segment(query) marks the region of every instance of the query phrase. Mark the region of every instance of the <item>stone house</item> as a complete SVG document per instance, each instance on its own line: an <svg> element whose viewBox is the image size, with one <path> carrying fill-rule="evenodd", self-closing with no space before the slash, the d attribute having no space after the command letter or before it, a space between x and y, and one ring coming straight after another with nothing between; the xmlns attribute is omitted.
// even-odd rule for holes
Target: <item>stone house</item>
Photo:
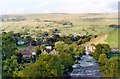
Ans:
<svg viewBox="0 0 120 79"><path fill-rule="evenodd" d="M85 50L86 54L90 54L90 53L94 52L95 48L95 46L85 46Z"/></svg>
<svg viewBox="0 0 120 79"><path fill-rule="evenodd" d="M50 51L45 50L41 50L42 53L40 54L47 54L56 55L60 54L54 49L52 50L48 50Z"/></svg>
<svg viewBox="0 0 120 79"><path fill-rule="evenodd" d="M111 53L120 53L120 50L117 48L112 48L111 51Z"/></svg>
<svg viewBox="0 0 120 79"><path fill-rule="evenodd" d="M29 47L24 50L19 50L19 53L21 53L25 59L27 61L25 62L30 62L31 56L33 60L34 58L36 61L36 55L34 47L30 45Z"/></svg>

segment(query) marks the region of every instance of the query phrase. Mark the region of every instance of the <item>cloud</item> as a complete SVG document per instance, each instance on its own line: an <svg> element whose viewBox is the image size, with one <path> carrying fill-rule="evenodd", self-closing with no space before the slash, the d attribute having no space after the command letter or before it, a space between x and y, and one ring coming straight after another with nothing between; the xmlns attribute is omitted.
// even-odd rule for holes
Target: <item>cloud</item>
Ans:
<svg viewBox="0 0 120 79"><path fill-rule="evenodd" d="M2 9L2 14L6 14L21 13L56 13L54 12L59 13L106 13L117 12L117 8L118 0L103 0L105 1L101 0L3 0L5 1L1 1L2 6L1 4L0 9L1 11Z"/></svg>
<svg viewBox="0 0 120 79"><path fill-rule="evenodd" d="M111 0L103 0L105 1L99 0L100 1L96 0L88 0L90 1L86 0L81 0L73 1L75 0L71 0L68 2L61 2L59 6L56 7L59 7L55 10L58 11L64 12L77 13L84 13L85 11L85 13L89 12L93 13L91 12L95 13L93 12L97 13L101 12L99 13L106 12L115 12L118 10L114 10L112 9L117 7L110 4L114 3L112 2L117 2L117 0L116 1L114 0L115 1ZM108 5L112 7L110 9L108 6ZM117 3L116 4L117 6Z"/></svg>

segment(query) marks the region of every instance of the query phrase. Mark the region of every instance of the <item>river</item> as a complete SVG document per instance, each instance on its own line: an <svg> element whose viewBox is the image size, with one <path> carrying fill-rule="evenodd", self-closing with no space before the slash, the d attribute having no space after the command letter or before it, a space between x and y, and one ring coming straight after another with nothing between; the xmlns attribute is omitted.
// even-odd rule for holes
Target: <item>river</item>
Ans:
<svg viewBox="0 0 120 79"><path fill-rule="evenodd" d="M99 66L98 61L97 63L97 59L96 61L92 56L88 55L84 55L79 59L81 60L77 60L77 64L75 64L71 67L73 67L73 70L70 74L71 77L78 77L76 78L83 77L91 77L98 78L102 76L102 75L98 68Z"/></svg>

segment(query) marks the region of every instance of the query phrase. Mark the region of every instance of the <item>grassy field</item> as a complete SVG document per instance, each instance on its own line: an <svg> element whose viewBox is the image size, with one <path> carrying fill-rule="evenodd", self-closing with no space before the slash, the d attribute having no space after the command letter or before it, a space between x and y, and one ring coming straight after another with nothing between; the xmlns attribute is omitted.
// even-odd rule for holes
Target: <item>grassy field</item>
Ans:
<svg viewBox="0 0 120 79"><path fill-rule="evenodd" d="M120 54L109 54L110 59L111 58L116 57L120 57Z"/></svg>
<svg viewBox="0 0 120 79"><path fill-rule="evenodd" d="M114 29L115 28L110 28L109 25L114 24L118 24L118 18L117 20L118 15L116 14L98 14L92 14L88 13L84 14L67 14L63 13L63 14L56 13L52 13L50 14L27 14L11 15L9 15L13 17L17 16L21 16L25 18L26 20L18 22L12 21L8 22L0 22L1 23L2 23L2 27L1 25L2 30L6 31L23 32L28 32L32 35L39 35L36 33L39 33L45 31L50 31L51 29L58 28L56 29L60 30L61 34L70 34L79 35L83 35L87 33L96 35L100 35L96 38L91 40L91 41L85 44L90 44L107 43L112 47L117 47L118 41L118 34L117 30L113 31ZM73 26L67 27L62 24L58 23L61 22L65 22L65 21L74 23L73 24ZM45 22L46 19L49 22ZM39 21L35 20L38 19L39 19Z"/></svg>
<svg viewBox="0 0 120 79"><path fill-rule="evenodd" d="M24 50L28 47L23 45L22 46L18 46L16 47L20 50Z"/></svg>
<svg viewBox="0 0 120 79"><path fill-rule="evenodd" d="M114 30L110 32L108 38L107 37L106 41L111 47L118 47L118 29L116 30Z"/></svg>
<svg viewBox="0 0 120 79"><path fill-rule="evenodd" d="M97 38L94 38L92 39L88 42L83 45L90 45L94 44L95 45L99 44L106 43L105 40L107 39L108 35L107 33L101 33L103 34L99 34Z"/></svg>
<svg viewBox="0 0 120 79"><path fill-rule="evenodd" d="M84 14L54 14L50 13L52 14L29 14L13 15L10 16L21 16L25 17L26 20L25 21L17 22L2 22L2 30L9 31L22 32L27 30L29 33L33 34L42 30L43 31L50 31L52 29L56 28L62 31L61 32L61 33L66 34L85 34L87 32L91 34L98 34L110 31L111 29L107 27L111 24L117 24L117 14L86 14L88 13ZM66 27L61 24L52 22L44 22L44 20L54 21L58 22L65 21L72 22L73 24L73 26L71 27ZM41 21L36 21L36 19L38 19ZM94 28L94 32L93 30ZM84 29L86 30L83 30Z"/></svg>

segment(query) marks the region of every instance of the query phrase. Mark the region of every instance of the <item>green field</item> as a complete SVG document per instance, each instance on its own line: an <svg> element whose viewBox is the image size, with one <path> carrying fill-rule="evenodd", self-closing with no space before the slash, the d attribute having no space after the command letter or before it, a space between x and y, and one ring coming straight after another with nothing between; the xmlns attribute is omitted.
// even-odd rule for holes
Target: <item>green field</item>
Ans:
<svg viewBox="0 0 120 79"><path fill-rule="evenodd" d="M20 45L22 46L18 46L16 47L20 50L24 50L28 47L24 45Z"/></svg>
<svg viewBox="0 0 120 79"><path fill-rule="evenodd" d="M88 44L94 43L98 44L99 43L103 43L104 41L108 43L111 47L117 47L118 45L118 34L117 30L113 32L114 28L110 28L109 25L114 24L118 24L118 18L117 20L118 15L114 13L108 14L110 13L102 14L101 13L95 14L90 13L72 14L63 14L55 13L57 14L51 13L45 14L26 14L12 15L8 15L12 17L19 16L21 16L25 18L25 20L23 21L18 21L20 22L14 21L10 21L0 22L1 24L2 22L2 30L8 32L8 31L21 32L19 33L27 32L31 34L31 36L38 36L38 34L45 31L49 31L56 28L59 30L60 30L60 34L64 34L69 35L67 34L80 35L85 35L86 33L90 34L99 35L99 37L95 39L91 40L92 41ZM61 23L67 22L65 21L73 23L73 26L65 26ZM22 47L19 49L23 49L26 47ZM39 21L35 20L38 19L39 19ZM46 21L47 19L47 23ZM108 39L107 37L108 35ZM102 34L104 35L101 35Z"/></svg>
<svg viewBox="0 0 120 79"><path fill-rule="evenodd" d="M114 48L114 47L118 47L118 29L114 30L110 32L108 37L106 41L110 46Z"/></svg>
<svg viewBox="0 0 120 79"><path fill-rule="evenodd" d="M109 54L110 59L112 57L120 57L120 54Z"/></svg>
<svg viewBox="0 0 120 79"><path fill-rule="evenodd" d="M80 35L86 34L87 31L90 34L98 34L107 32L111 31L111 28L107 27L111 24L117 24L117 14L92 14L88 13L82 14L83 13L79 14L59 14L59 13L54 14L50 13L52 14L29 14L9 15L13 17L17 16L21 16L25 17L26 20L18 22L11 22L13 21L7 22L2 22L2 30L6 31L23 32L27 30L30 34L35 34L42 31L50 31L52 29L56 28L60 30L61 32L61 34L82 34ZM63 22L65 21L74 23L72 27L68 27L64 26L58 22ZM45 22L44 20L48 20L49 22ZM36 21L36 19L38 19L41 21ZM52 22L50 21L52 21L54 22ZM53 21L57 21L55 22ZM94 28L94 32L93 30ZM86 30L83 30L84 29Z"/></svg>

